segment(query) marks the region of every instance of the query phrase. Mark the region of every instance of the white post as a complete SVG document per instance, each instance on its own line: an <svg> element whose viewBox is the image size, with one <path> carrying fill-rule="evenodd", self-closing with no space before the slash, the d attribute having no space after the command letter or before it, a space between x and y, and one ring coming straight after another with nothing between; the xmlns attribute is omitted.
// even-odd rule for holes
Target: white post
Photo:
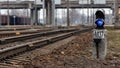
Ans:
<svg viewBox="0 0 120 68"><path fill-rule="evenodd" d="M107 40L106 36L107 34L107 30L105 29L94 29L93 32L93 58L100 59L104 60L106 56L107 50Z"/></svg>

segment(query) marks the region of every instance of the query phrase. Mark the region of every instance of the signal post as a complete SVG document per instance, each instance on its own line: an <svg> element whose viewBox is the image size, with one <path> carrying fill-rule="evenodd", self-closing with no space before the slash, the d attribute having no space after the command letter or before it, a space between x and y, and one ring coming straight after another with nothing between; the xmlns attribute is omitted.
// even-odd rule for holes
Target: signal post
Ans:
<svg viewBox="0 0 120 68"><path fill-rule="evenodd" d="M107 31L104 27L104 23L105 25L104 21L105 17L103 12L100 10L98 10L95 15L96 15L96 21L95 22L96 26L94 30L93 28L93 57L97 59L105 59L107 50L107 41L106 34L107 36Z"/></svg>

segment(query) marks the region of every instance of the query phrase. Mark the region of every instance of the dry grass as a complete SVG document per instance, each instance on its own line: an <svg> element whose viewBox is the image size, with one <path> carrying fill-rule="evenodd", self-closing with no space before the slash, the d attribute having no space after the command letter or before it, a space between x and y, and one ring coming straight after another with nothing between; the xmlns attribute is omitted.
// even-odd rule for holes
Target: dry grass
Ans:
<svg viewBox="0 0 120 68"><path fill-rule="evenodd" d="M120 59L120 30L108 30L108 36L107 34L108 44L108 55L112 57L113 58L115 58Z"/></svg>
<svg viewBox="0 0 120 68"><path fill-rule="evenodd" d="M24 62L20 62L24 67L25 68L120 68L120 41L119 43L120 39L120 30L114 30L109 28L108 31L107 37L108 41L107 39L108 45L108 52L107 56L105 60L93 59L92 58L92 49L91 51L92 47L92 34L91 32L87 33L79 34L81 35L76 35L76 38L67 44L63 45L57 49L53 50L52 53L43 55L38 55L31 59L29 63Z"/></svg>

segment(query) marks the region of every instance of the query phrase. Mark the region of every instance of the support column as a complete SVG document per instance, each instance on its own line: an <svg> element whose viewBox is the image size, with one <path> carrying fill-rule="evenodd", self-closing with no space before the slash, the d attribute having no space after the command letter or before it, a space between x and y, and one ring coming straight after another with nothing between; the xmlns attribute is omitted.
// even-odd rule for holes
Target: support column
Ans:
<svg viewBox="0 0 120 68"><path fill-rule="evenodd" d="M67 0L67 27L71 26L70 25L69 13L69 0Z"/></svg>
<svg viewBox="0 0 120 68"><path fill-rule="evenodd" d="M43 5L42 3L43 9L43 21L46 26L46 16L45 5L45 0L43 0Z"/></svg>
<svg viewBox="0 0 120 68"><path fill-rule="evenodd" d="M48 1L46 1L46 25L51 25L52 23L52 6L51 8L52 5L50 0Z"/></svg>
<svg viewBox="0 0 120 68"><path fill-rule="evenodd" d="M29 6L28 10L29 8L30 10L30 25L33 26L33 8L31 3L28 4Z"/></svg>
<svg viewBox="0 0 120 68"><path fill-rule="evenodd" d="M9 12L9 0L7 0L7 14L8 12L7 19L7 25L9 26L10 25L10 21Z"/></svg>
<svg viewBox="0 0 120 68"><path fill-rule="evenodd" d="M50 25L50 19L49 21L50 16L49 18L50 13L49 9L50 11L50 5L48 1L45 3L47 3L46 6L46 25Z"/></svg>
<svg viewBox="0 0 120 68"><path fill-rule="evenodd" d="M118 13L119 9L118 4L118 0L115 0L114 3L114 20L115 28L120 28L119 25L120 27L119 22L119 14Z"/></svg>
<svg viewBox="0 0 120 68"><path fill-rule="evenodd" d="M55 19L55 2L56 1L52 0L52 13L51 11L52 15L52 26L55 27L56 26Z"/></svg>
<svg viewBox="0 0 120 68"><path fill-rule="evenodd" d="M37 25L38 21L38 11L40 10L37 10L31 9L31 25Z"/></svg>
<svg viewBox="0 0 120 68"><path fill-rule="evenodd" d="M35 25L34 24L34 10L32 8L30 12L31 22L31 26Z"/></svg>
<svg viewBox="0 0 120 68"><path fill-rule="evenodd" d="M46 3L46 25L51 25L55 26L55 4L54 0L47 0Z"/></svg>
<svg viewBox="0 0 120 68"><path fill-rule="evenodd" d="M35 9L35 22L34 20L36 26L37 24L38 26L38 10L39 12L38 8L36 11Z"/></svg>

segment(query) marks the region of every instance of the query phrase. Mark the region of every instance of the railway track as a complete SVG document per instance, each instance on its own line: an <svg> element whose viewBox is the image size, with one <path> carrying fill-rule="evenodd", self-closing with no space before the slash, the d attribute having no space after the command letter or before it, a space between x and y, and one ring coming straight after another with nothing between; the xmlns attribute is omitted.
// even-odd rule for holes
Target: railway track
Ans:
<svg viewBox="0 0 120 68"><path fill-rule="evenodd" d="M0 28L0 31L10 31L21 30L26 30L31 28Z"/></svg>
<svg viewBox="0 0 120 68"><path fill-rule="evenodd" d="M18 31L19 30L11 31L1 31L0 34L0 38L4 38L9 37L22 35L27 34L36 33L40 32L49 31L53 29L26 29L28 30L24 30Z"/></svg>
<svg viewBox="0 0 120 68"><path fill-rule="evenodd" d="M73 31L77 29L62 29L64 30L59 30L49 31L45 32L37 33L26 35L19 36L6 38L0 39L0 44L1 42L0 46L2 46L0 48L1 50L5 48L10 47L16 46L20 44L26 43L27 42L31 42L35 40L39 40L50 37L55 35L60 34L67 32Z"/></svg>
<svg viewBox="0 0 120 68"><path fill-rule="evenodd" d="M80 30L76 30L72 31L66 33L66 32L62 34L53 35L46 38L43 38L43 39L30 42L25 43L17 46L7 48L0 50L0 61L3 62L7 59L8 59L19 54L23 53L27 51L34 50L34 49L42 47L48 44L50 44L57 41L64 39L71 36L75 34L82 33L90 30L92 29L84 29ZM0 63L0 66L7 67L8 66L12 66L10 64ZM14 62L18 62L22 60L26 61L30 61L28 60L20 59L19 57L19 59L15 59ZM14 68L14 66L12 67Z"/></svg>
<svg viewBox="0 0 120 68"><path fill-rule="evenodd" d="M0 44L5 44L8 43L6 44L13 42L23 40L21 41L28 39L39 37L46 35L51 35L55 33L59 33L73 31L78 29L59 29L57 30L47 31L41 32L30 34L17 36L9 37L5 38L1 38L0 40Z"/></svg>

